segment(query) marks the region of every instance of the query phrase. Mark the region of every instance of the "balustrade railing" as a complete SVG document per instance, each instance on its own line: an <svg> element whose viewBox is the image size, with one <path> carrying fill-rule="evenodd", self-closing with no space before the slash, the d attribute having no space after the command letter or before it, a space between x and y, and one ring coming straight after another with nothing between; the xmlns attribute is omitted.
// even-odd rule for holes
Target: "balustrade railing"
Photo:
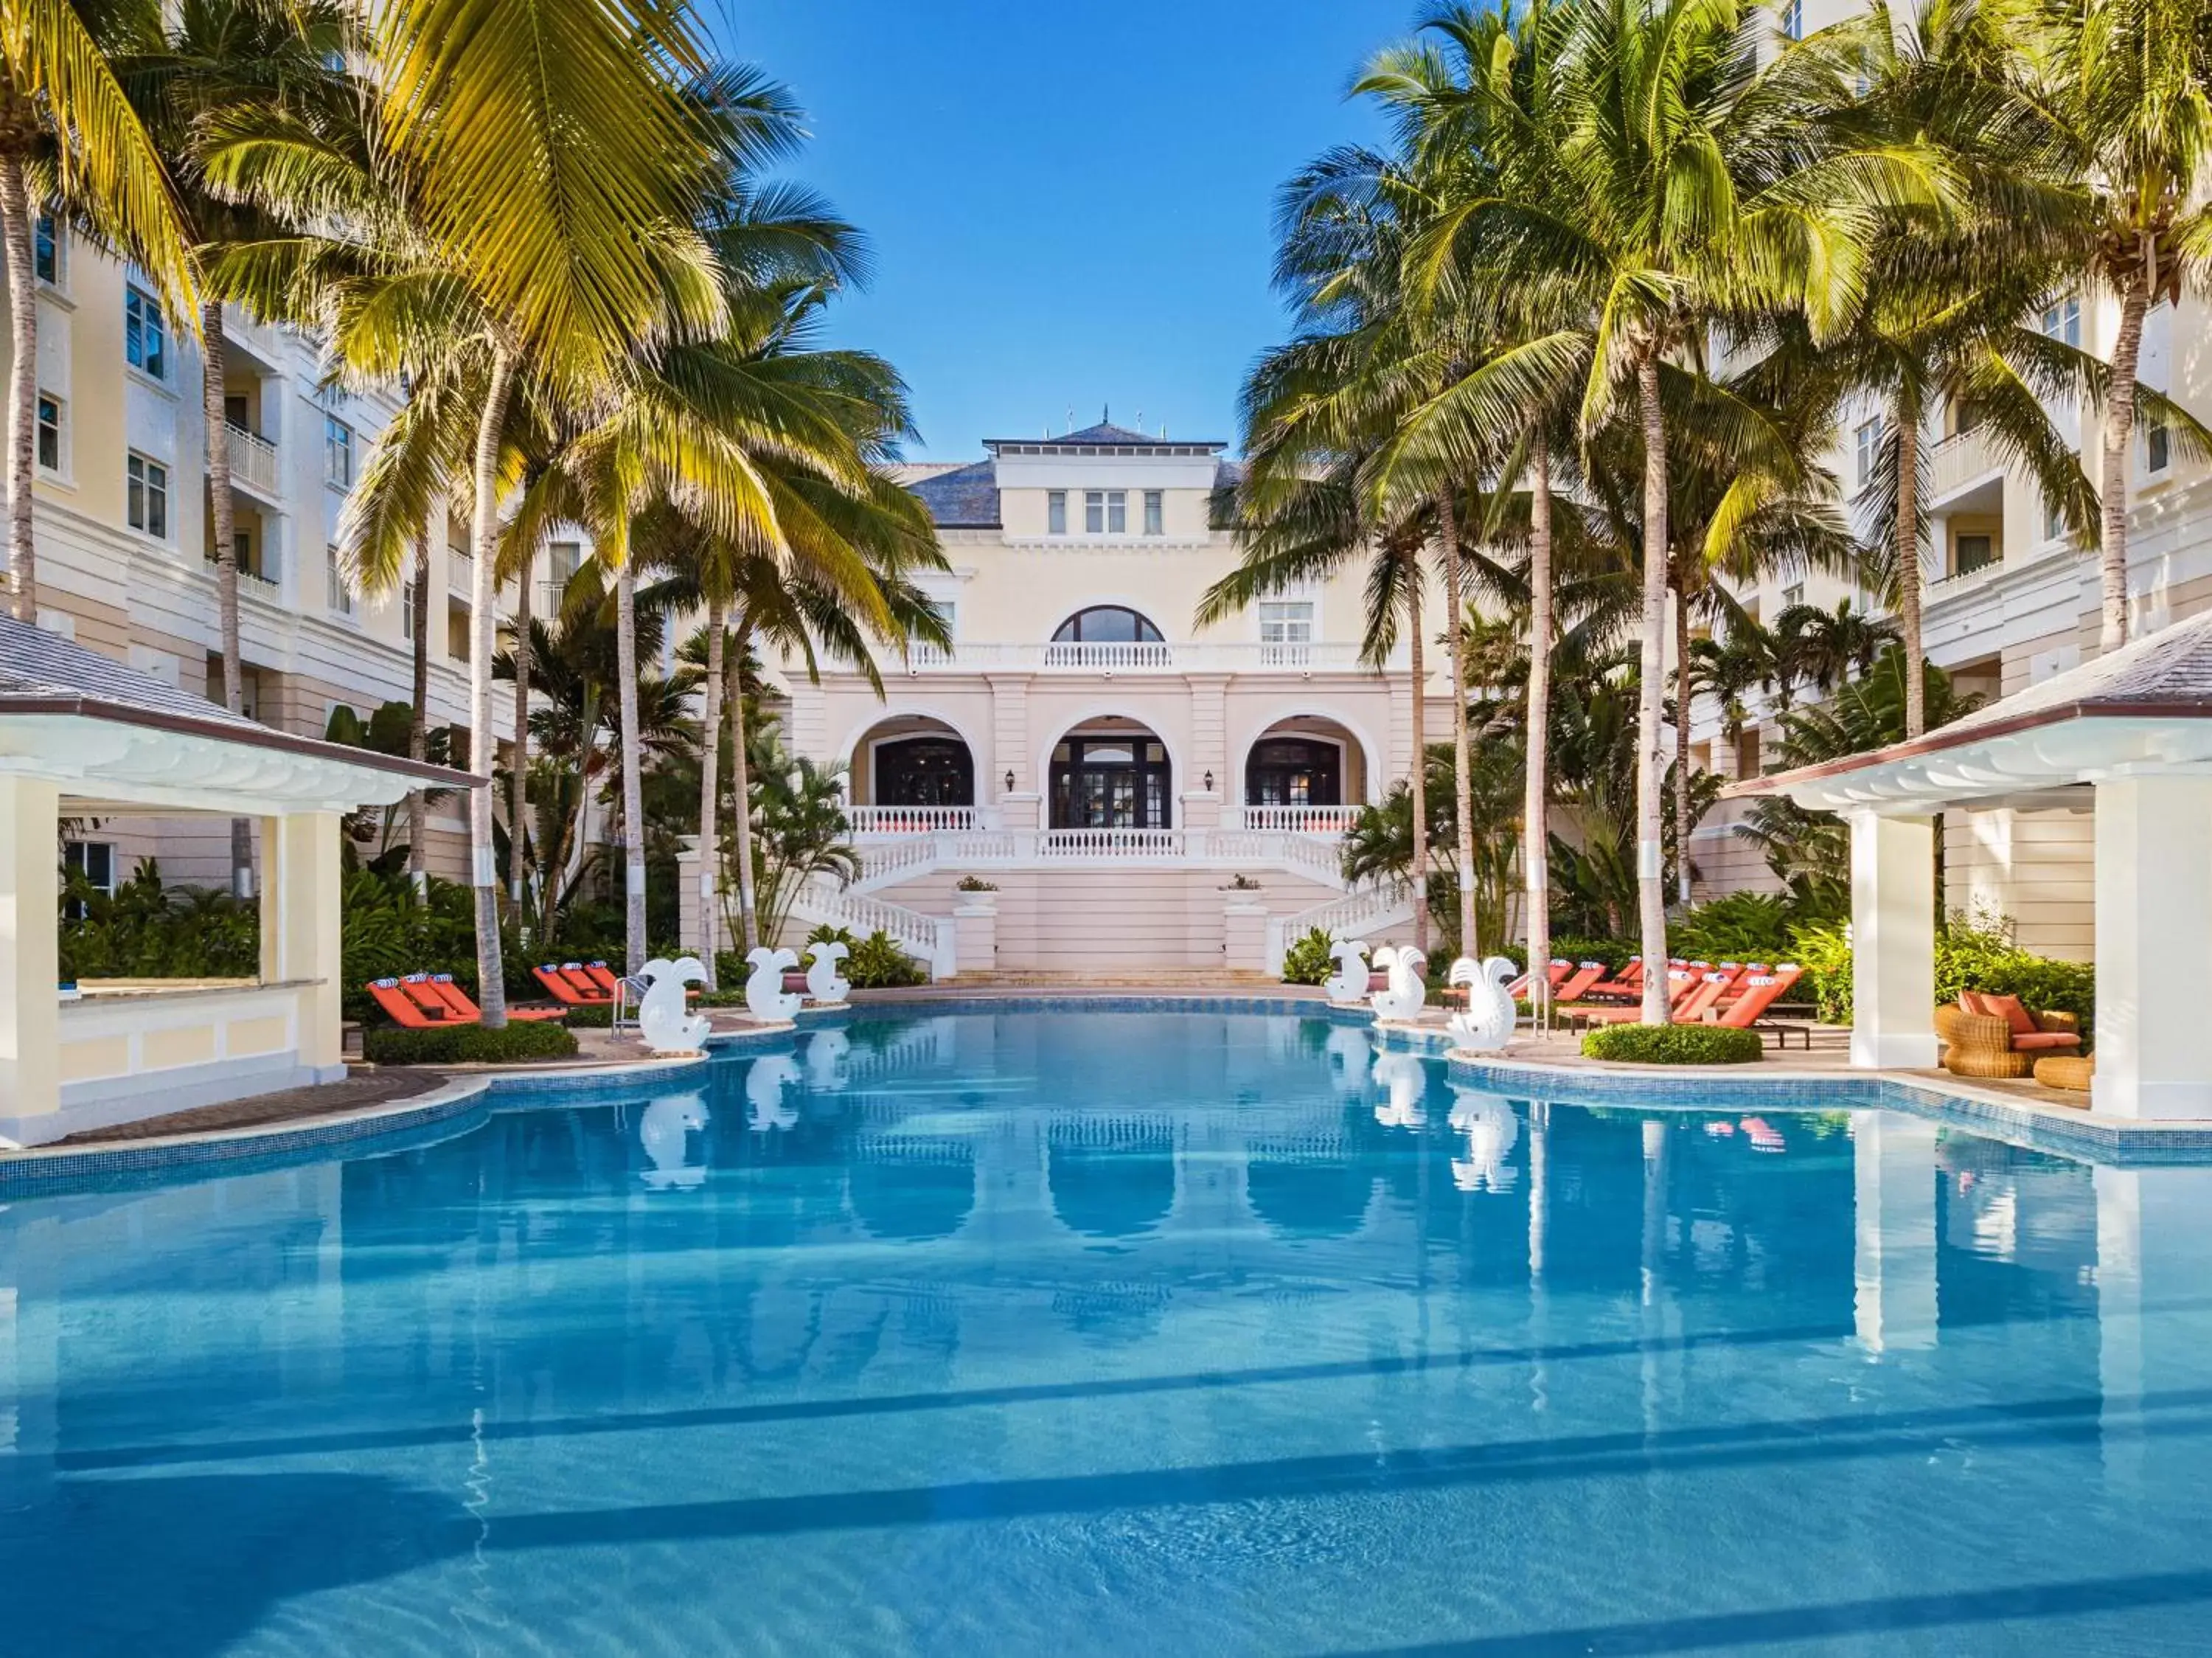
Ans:
<svg viewBox="0 0 2212 1658"><path fill-rule="evenodd" d="M1046 831L1038 839L1039 856L1048 858L1170 858L1182 856L1184 848L1184 832L1173 829L1128 828L1073 828Z"/></svg>
<svg viewBox="0 0 2212 1658"><path fill-rule="evenodd" d="M1360 808L1355 806L1281 805L1258 805L1242 808L1242 826L1253 831L1285 831L1298 834L1340 837L1350 828Z"/></svg>
<svg viewBox="0 0 2212 1658"><path fill-rule="evenodd" d="M854 805L845 808L853 832L860 834L918 834L945 830L967 830L976 826L976 808L972 806L896 806Z"/></svg>
<svg viewBox="0 0 2212 1658"><path fill-rule="evenodd" d="M1048 668L1084 668L1099 670L1166 668L1173 666L1172 647L1163 642L1055 642L1044 646L1043 666Z"/></svg>
<svg viewBox="0 0 2212 1658"><path fill-rule="evenodd" d="M270 440L240 425L227 422L225 430L227 457L233 479L266 496L274 497L278 492L277 448Z"/></svg>

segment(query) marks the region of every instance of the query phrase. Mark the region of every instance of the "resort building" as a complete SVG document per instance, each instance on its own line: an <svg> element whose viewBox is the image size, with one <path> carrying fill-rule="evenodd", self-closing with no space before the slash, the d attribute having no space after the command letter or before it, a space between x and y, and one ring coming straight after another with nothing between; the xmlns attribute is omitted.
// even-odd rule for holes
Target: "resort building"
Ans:
<svg viewBox="0 0 2212 1658"><path fill-rule="evenodd" d="M1362 658L1364 567L1356 560L1330 581L1273 595L1209 628L1194 622L1203 594L1239 559L1215 503L1237 474L1222 442L1177 439L1105 423L1053 437L989 439L979 461L908 467L906 481L932 511L950 570L922 579L949 623L954 644L887 667L883 695L861 674L825 667L817 680L786 662L788 739L798 752L845 765L864 873L843 894L809 893L805 913L868 930L882 926L943 969L1059 973L1212 968L1265 972L1279 961L1282 941L1316 924L1380 935L1410 918L1401 899L1346 892L1337 845L1350 815L1409 771L1417 695L1431 742L1449 735L1449 683L1440 648L1429 650L1426 684L1415 686L1404 640L1379 666ZM1441 631L1443 609L1432 600L1424 625Z"/></svg>
<svg viewBox="0 0 2212 1658"><path fill-rule="evenodd" d="M207 481L203 357L186 327L164 312L149 282L44 219L35 238L39 349L35 500L40 625L176 688L223 702L217 571ZM234 503L244 710L251 719L294 735L320 738L340 705L365 717L386 701L412 701L411 586L365 600L342 579L335 552L342 505L394 404L387 395L354 396L326 383L314 340L225 308L224 430ZM139 858L155 856L169 882L220 887L230 879L229 826L218 819L104 816L71 825L70 862L101 886L127 878ZM434 512L429 551L428 706L432 724L465 727L471 568L465 524ZM459 878L467 867L463 803L441 795L429 820L433 869ZM556 546L539 566L545 578L563 577L581 554L574 543Z"/></svg>

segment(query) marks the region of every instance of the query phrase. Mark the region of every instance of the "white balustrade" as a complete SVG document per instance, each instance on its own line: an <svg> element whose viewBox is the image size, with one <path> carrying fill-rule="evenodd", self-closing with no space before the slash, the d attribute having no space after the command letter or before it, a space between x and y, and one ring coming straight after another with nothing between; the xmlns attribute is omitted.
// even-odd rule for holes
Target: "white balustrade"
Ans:
<svg viewBox="0 0 2212 1658"><path fill-rule="evenodd" d="M1073 668L1112 671L1168 668L1175 665L1170 645L1158 642L1054 642L1044 646L1043 666L1048 668Z"/></svg>
<svg viewBox="0 0 2212 1658"><path fill-rule="evenodd" d="M240 425L226 422L226 450L232 479L267 497L275 497L279 491L277 452L271 441Z"/></svg>
<svg viewBox="0 0 2212 1658"><path fill-rule="evenodd" d="M475 560L472 555L458 548L449 546L447 556L447 586L451 593L472 596L475 580Z"/></svg>
<svg viewBox="0 0 2212 1658"><path fill-rule="evenodd" d="M1258 805L1242 808L1243 827L1255 831L1281 831L1311 836L1340 837L1350 828L1360 808L1347 805Z"/></svg>
<svg viewBox="0 0 2212 1658"><path fill-rule="evenodd" d="M1205 671L1310 674L1316 672L1369 673L1372 667L1362 661L1357 644L1351 642L1284 643L1218 641L1186 642L1004 642L963 640L950 649L915 646L904 666L910 675L1006 670L1116 673ZM1402 672L1405 665L1401 655L1389 662L1390 670Z"/></svg>
<svg viewBox="0 0 2212 1658"><path fill-rule="evenodd" d="M947 830L969 830L976 826L976 808L972 806L896 806L853 805L845 809L853 833L911 835Z"/></svg>
<svg viewBox="0 0 2212 1658"><path fill-rule="evenodd" d="M1133 828L1075 828L1047 831L1039 839L1039 854L1044 858L1153 859L1179 859L1184 850L1183 831L1170 829Z"/></svg>

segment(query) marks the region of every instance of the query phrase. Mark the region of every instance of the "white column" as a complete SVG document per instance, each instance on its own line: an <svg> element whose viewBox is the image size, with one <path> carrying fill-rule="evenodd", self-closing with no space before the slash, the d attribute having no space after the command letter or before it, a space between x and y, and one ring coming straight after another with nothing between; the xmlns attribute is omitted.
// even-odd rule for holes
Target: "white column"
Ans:
<svg viewBox="0 0 2212 1658"><path fill-rule="evenodd" d="M1861 1069L1924 1069L1935 1066L1938 1049L1933 1027L1935 926L1933 819L1923 817L1888 817L1862 812L1850 814L1854 997L1851 1064Z"/></svg>
<svg viewBox="0 0 2212 1658"><path fill-rule="evenodd" d="M2094 1107L2102 1113L2149 1119L2212 1119L2212 1023L2203 1005L2203 988L2212 981L2212 776L2123 777L2095 785L2094 935L2098 984Z"/></svg>
<svg viewBox="0 0 2212 1658"><path fill-rule="evenodd" d="M6 1120L46 1116L59 1108L59 1072L58 786L49 782L0 773L0 1135L9 1134Z"/></svg>
<svg viewBox="0 0 2212 1658"><path fill-rule="evenodd" d="M341 865L339 814L323 812L262 820L264 884L262 901L261 976L264 981L298 983L298 1059L319 1082L337 1080L345 1075L342 1051Z"/></svg>

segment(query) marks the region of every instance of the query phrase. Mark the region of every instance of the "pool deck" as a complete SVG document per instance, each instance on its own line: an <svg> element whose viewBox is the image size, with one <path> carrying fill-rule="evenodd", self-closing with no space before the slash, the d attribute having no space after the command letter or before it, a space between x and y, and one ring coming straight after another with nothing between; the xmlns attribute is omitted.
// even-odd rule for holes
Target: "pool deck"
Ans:
<svg viewBox="0 0 2212 1658"><path fill-rule="evenodd" d="M2099 1115L2084 1094L2063 1093L2024 1082L1967 1082L1940 1070L1861 1071L1850 1067L1847 1030L1812 1026L1810 1048L1771 1051L1755 1066L1648 1066L1586 1060L1571 1033L1521 1033L1502 1056L1455 1050L1441 1010L1412 1022L1374 1022L1363 1009L1331 1006L1316 989L1275 984L952 984L854 994L849 1009L805 1009L797 1024L756 1021L741 1009L712 1009L714 1047L776 1045L811 1024L834 1022L855 1012L908 1006L918 1012L1085 1006L1129 1011L1193 1009L1318 1014L1350 1024L1372 1024L1384 1045L1449 1058L1454 1080L1520 1097L1626 1108L1772 1111L1887 1107L1911 1112L2025 1146L2096 1160L2212 1161L2212 1122L2142 1122ZM466 1130L489 1112L629 1083L681 1085L705 1056L653 1057L631 1036L580 1029L577 1058L524 1065L357 1068L343 1081L140 1120L39 1147L0 1152L0 1196L163 1177L200 1164L214 1173L318 1149L397 1147Z"/></svg>

